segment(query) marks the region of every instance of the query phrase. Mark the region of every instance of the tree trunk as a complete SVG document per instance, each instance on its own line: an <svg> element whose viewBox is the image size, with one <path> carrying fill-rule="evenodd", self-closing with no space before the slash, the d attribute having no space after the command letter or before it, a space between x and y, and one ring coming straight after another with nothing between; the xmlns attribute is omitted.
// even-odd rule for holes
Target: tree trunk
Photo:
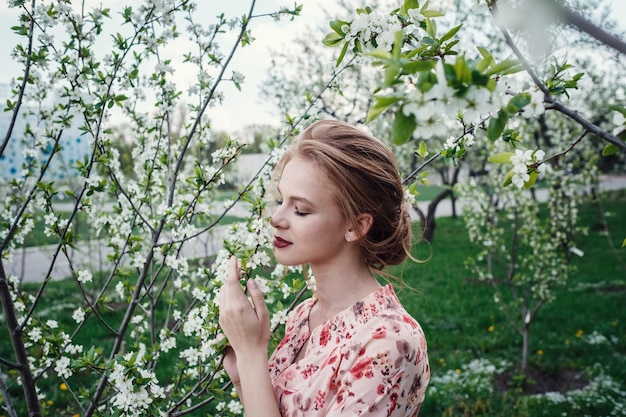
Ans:
<svg viewBox="0 0 626 417"><path fill-rule="evenodd" d="M522 358L521 369L525 376L528 370L529 355L530 343L530 323L524 323L524 326L522 334L523 340Z"/></svg>
<svg viewBox="0 0 626 417"><path fill-rule="evenodd" d="M429 243L433 243L434 239L434 235L436 227L436 211L438 204L442 201L447 197L452 195L451 189L446 189L438 195L428 204L427 212L426 216L416 205L414 207L420 217L421 223L422 239Z"/></svg>

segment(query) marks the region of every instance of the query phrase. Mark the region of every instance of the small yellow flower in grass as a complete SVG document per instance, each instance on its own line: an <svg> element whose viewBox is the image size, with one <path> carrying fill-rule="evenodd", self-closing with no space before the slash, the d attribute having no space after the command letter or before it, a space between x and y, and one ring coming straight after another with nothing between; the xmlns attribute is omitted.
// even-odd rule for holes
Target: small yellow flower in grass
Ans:
<svg viewBox="0 0 626 417"><path fill-rule="evenodd" d="M544 351L540 349L537 350L537 355L542 356L544 353Z"/></svg>
<svg viewBox="0 0 626 417"><path fill-rule="evenodd" d="M68 390L68 386L64 383L61 383L59 387L60 389L60 390L64 391Z"/></svg>
<svg viewBox="0 0 626 417"><path fill-rule="evenodd" d="M584 333L583 330L578 330L575 335L578 338L580 338L583 334Z"/></svg>
<svg viewBox="0 0 626 417"><path fill-rule="evenodd" d="M612 322L611 325L615 327L616 326L618 325L618 321L616 320Z"/></svg>
<svg viewBox="0 0 626 417"><path fill-rule="evenodd" d="M53 405L53 401L51 400L47 400L46 404L47 402L47 406L48 404L49 406Z"/></svg>
<svg viewBox="0 0 626 417"><path fill-rule="evenodd" d="M458 374L459 374L463 371L462 370L458 368L454 370L456 371L455 372Z"/></svg>
<svg viewBox="0 0 626 417"><path fill-rule="evenodd" d="M231 397L234 398L238 398L238 393L236 391L232 391L231 393Z"/></svg>
<svg viewBox="0 0 626 417"><path fill-rule="evenodd" d="M75 415L74 413L72 417L80 417L80 416L77 412Z"/></svg>
<svg viewBox="0 0 626 417"><path fill-rule="evenodd" d="M565 342L566 345L569 345L570 343L570 339L566 339Z"/></svg>
<svg viewBox="0 0 626 417"><path fill-rule="evenodd" d="M443 358L439 358L439 363L441 364L445 363L445 359Z"/></svg>
<svg viewBox="0 0 626 417"><path fill-rule="evenodd" d="M489 333L490 332L493 332L495 328L494 325L490 325L488 328Z"/></svg>

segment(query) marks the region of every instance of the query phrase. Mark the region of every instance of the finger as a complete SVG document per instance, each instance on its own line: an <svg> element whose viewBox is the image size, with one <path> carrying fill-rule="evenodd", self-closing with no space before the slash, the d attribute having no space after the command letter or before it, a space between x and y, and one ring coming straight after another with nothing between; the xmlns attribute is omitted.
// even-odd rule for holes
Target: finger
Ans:
<svg viewBox="0 0 626 417"><path fill-rule="evenodd" d="M249 279L246 283L253 307L256 312L258 317L261 318L269 315L263 294L254 279Z"/></svg>
<svg viewBox="0 0 626 417"><path fill-rule="evenodd" d="M229 283L233 284L238 284L239 282L240 273L239 264L237 257L233 255L233 256L230 257L229 262L229 266L228 271L229 271L226 282Z"/></svg>

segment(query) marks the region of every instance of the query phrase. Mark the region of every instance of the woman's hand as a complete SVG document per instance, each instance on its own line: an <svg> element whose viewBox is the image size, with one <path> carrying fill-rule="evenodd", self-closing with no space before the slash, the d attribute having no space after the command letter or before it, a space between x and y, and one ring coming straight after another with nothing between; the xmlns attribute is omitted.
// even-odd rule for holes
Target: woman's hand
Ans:
<svg viewBox="0 0 626 417"><path fill-rule="evenodd" d="M237 357L251 354L256 357L261 350L266 356L270 333L269 313L261 291L254 280L247 279L247 288L251 301L249 301L239 282L240 272L237 258L233 256L229 261L229 271L227 279L220 291L219 304L220 311L219 318L219 323L229 343Z"/></svg>
<svg viewBox="0 0 626 417"><path fill-rule="evenodd" d="M230 346L225 346L224 353L223 366L229 377L234 386L239 390L240 384L240 378L237 366L237 360L236 355L234 351Z"/></svg>
<svg viewBox="0 0 626 417"><path fill-rule="evenodd" d="M268 345L270 333L269 313L261 291L252 279L247 279L247 289L251 300L246 296L239 282L240 272L237 259L232 256L229 262L229 271L227 279L220 291L219 302L220 311L219 318L219 323L228 340L230 346L225 353L224 366L236 387L243 403L245 415L251 417L280 417L280 415L268 369Z"/></svg>

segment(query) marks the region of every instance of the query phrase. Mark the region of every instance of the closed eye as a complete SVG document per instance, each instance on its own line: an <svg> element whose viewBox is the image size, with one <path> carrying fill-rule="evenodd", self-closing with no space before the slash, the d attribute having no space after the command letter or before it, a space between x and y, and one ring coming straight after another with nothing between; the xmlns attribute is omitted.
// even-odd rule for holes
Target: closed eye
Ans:
<svg viewBox="0 0 626 417"><path fill-rule="evenodd" d="M308 212L304 212L300 211L297 207L295 207L295 211L294 211L297 216L299 216L303 217L309 214Z"/></svg>

